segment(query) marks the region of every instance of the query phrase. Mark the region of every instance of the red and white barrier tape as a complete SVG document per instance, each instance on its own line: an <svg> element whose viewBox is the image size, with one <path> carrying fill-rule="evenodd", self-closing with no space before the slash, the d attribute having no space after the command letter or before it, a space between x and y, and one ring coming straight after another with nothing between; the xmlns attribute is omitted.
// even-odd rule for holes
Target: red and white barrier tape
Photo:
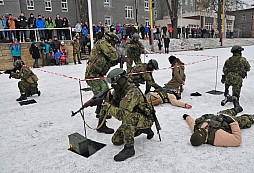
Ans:
<svg viewBox="0 0 254 173"><path fill-rule="evenodd" d="M133 73L129 73L128 76L130 76L138 74L143 74L152 72L157 71L166 70L174 68L177 68L181 66L185 66L195 64L202 62L208 61L213 59L217 57L217 56L201 55L192 55L180 54L174 54L177 55L196 56L206 56L211 58L209 58L197 61L194 61L194 62L181 65L180 66L168 67L163 68L152 71L137 72ZM42 69L38 68L35 69L46 73L47 73L56 75L75 80L79 80L79 78L74 77L65 75L66 74L61 74L57 73ZM101 80L103 80L107 77L105 76L101 77L91 78L84 79L82 79L79 81ZM33 67L28 67L31 68Z"/></svg>

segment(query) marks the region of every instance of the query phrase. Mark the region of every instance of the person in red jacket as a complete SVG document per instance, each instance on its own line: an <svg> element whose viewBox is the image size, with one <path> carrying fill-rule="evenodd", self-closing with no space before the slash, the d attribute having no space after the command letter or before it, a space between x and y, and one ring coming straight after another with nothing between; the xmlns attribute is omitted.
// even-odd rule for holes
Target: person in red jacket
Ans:
<svg viewBox="0 0 254 173"><path fill-rule="evenodd" d="M254 115L244 114L240 116L236 116L238 112L233 108L221 111L216 114L207 114L203 115L195 120L189 115L185 114L184 113L183 117L191 128L192 134L190 139L191 145L195 146L199 146L203 144L208 144L216 146L225 147L234 147L239 146L242 142L242 138L241 129L250 128L254 121Z"/></svg>

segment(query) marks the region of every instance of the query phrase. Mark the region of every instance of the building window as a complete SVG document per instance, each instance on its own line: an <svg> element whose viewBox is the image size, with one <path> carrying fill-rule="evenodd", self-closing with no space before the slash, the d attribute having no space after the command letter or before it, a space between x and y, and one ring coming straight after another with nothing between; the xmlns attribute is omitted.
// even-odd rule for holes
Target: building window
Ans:
<svg viewBox="0 0 254 173"><path fill-rule="evenodd" d="M62 13L63 12L68 12L68 4L67 0L61 0Z"/></svg>
<svg viewBox="0 0 254 173"><path fill-rule="evenodd" d="M242 26L242 32L245 32L245 26Z"/></svg>
<svg viewBox="0 0 254 173"><path fill-rule="evenodd" d="M154 18L157 18L157 11L158 10L154 9Z"/></svg>
<svg viewBox="0 0 254 173"><path fill-rule="evenodd" d="M0 5L4 5L4 0L0 0Z"/></svg>
<svg viewBox="0 0 254 173"><path fill-rule="evenodd" d="M145 25L148 26L150 25L150 19L149 18L145 18Z"/></svg>
<svg viewBox="0 0 254 173"><path fill-rule="evenodd" d="M104 0L104 6L111 6L111 2L110 1L112 0Z"/></svg>
<svg viewBox="0 0 254 173"><path fill-rule="evenodd" d="M185 6L188 6L188 0L185 0Z"/></svg>
<svg viewBox="0 0 254 173"><path fill-rule="evenodd" d="M227 25L226 28L226 32L231 31L232 31L232 23L227 22L226 25Z"/></svg>
<svg viewBox="0 0 254 173"><path fill-rule="evenodd" d="M212 23L205 23L205 28L209 30L213 29L212 28Z"/></svg>
<svg viewBox="0 0 254 173"><path fill-rule="evenodd" d="M105 16L104 21L105 24L110 25L111 25L111 16Z"/></svg>
<svg viewBox="0 0 254 173"><path fill-rule="evenodd" d="M190 0L190 6L194 6L193 1L194 0Z"/></svg>
<svg viewBox="0 0 254 173"><path fill-rule="evenodd" d="M34 10L34 0L26 0L27 8L27 10Z"/></svg>
<svg viewBox="0 0 254 173"><path fill-rule="evenodd" d="M246 21L246 15L244 13L242 16L242 21Z"/></svg>
<svg viewBox="0 0 254 173"><path fill-rule="evenodd" d="M144 9L145 11L149 11L149 1L148 0L144 0Z"/></svg>
<svg viewBox="0 0 254 173"><path fill-rule="evenodd" d="M133 7L131 6L125 6L125 18L129 18L133 19Z"/></svg>
<svg viewBox="0 0 254 173"><path fill-rule="evenodd" d="M45 2L45 11L52 11L52 7L51 0L44 0Z"/></svg>

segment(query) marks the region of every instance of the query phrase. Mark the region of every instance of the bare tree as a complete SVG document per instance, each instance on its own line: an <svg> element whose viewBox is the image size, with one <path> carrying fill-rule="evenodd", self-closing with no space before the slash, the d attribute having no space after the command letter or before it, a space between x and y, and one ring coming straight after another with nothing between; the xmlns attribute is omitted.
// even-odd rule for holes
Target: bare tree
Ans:
<svg viewBox="0 0 254 173"><path fill-rule="evenodd" d="M170 17L171 22L173 29L173 38L177 38L177 33L178 17L178 12L179 0L165 0L166 2Z"/></svg>

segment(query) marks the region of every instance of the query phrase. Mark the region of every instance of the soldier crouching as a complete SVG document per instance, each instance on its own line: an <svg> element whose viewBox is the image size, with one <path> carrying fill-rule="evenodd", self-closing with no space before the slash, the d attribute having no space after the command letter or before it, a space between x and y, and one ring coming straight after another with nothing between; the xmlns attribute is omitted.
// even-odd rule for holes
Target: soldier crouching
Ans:
<svg viewBox="0 0 254 173"><path fill-rule="evenodd" d="M10 72L10 78L20 79L22 80L18 82L18 87L20 91L21 95L16 101L20 101L28 99L26 98L30 96L31 96L35 94L39 94L37 95L40 96L40 92L38 89L38 82L37 84L38 78L33 72L30 68L24 65L23 61L19 60L16 60L14 63L14 70Z"/></svg>
<svg viewBox="0 0 254 173"><path fill-rule="evenodd" d="M123 161L130 157L135 156L134 143L134 137L139 135L143 133L147 135L147 139L153 139L154 133L151 128L153 124L152 109L148 104L145 97L139 88L134 85L129 83L127 75L125 71L121 68L117 68L109 72L107 76L107 80L111 85L114 90L112 94L109 92L105 100L105 104L103 106L99 115L102 117L106 115L104 114L109 114L113 116L121 122L121 124L114 134L112 138L112 143L115 145L120 145L124 144L124 149L114 156L114 161Z"/></svg>

